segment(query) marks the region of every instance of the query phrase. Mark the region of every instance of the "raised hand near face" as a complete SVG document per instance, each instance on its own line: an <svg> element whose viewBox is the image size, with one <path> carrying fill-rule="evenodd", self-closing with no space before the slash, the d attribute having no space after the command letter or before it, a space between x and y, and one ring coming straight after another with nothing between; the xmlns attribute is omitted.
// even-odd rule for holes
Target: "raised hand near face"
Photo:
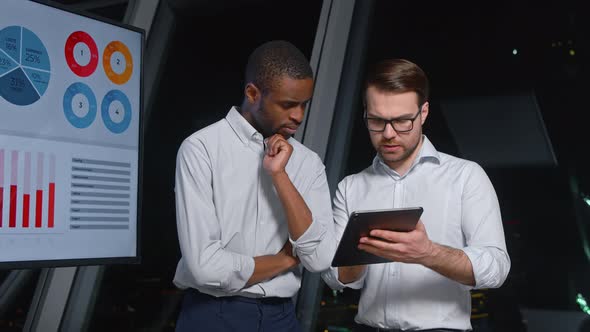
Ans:
<svg viewBox="0 0 590 332"><path fill-rule="evenodd" d="M263 161L263 167L271 176L279 174L285 171L285 168L291 155L293 151L292 145L285 139L285 137L279 134L275 134L265 140L265 155Z"/></svg>

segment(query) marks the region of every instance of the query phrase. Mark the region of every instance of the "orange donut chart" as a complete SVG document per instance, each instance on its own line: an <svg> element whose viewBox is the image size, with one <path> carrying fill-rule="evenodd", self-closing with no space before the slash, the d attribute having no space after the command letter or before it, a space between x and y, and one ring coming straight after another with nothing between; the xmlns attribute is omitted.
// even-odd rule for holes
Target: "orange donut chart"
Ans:
<svg viewBox="0 0 590 332"><path fill-rule="evenodd" d="M103 55L103 67L108 78L114 83L120 85L125 84L131 77L133 70L133 59L129 50L127 46L123 43L119 41L113 41L106 46ZM124 56L125 60L125 67L122 73L117 73L113 68L111 62L111 58L115 52L120 52Z"/></svg>

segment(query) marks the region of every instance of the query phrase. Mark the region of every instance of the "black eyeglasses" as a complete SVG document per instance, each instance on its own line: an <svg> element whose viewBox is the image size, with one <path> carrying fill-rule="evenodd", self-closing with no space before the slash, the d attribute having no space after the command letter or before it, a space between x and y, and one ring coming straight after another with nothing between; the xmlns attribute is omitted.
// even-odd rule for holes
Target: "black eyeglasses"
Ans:
<svg viewBox="0 0 590 332"><path fill-rule="evenodd" d="M384 132L388 123L392 126L395 131L399 133L408 132L412 130L414 121L420 114L422 110L421 106L417 114L413 118L403 119L386 119L375 117L368 117L366 111L364 117L366 126L369 131L376 132Z"/></svg>

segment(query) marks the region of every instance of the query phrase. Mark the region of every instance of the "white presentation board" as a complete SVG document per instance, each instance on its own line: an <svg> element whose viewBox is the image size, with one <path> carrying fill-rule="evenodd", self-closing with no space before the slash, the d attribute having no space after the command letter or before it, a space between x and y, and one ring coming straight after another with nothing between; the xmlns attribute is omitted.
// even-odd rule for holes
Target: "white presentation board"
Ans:
<svg viewBox="0 0 590 332"><path fill-rule="evenodd" d="M142 30L74 13L33 1L17 0L1 0L0 11L0 268L77 265L138 261L138 215L140 184L141 133L142 55L144 34Z"/></svg>

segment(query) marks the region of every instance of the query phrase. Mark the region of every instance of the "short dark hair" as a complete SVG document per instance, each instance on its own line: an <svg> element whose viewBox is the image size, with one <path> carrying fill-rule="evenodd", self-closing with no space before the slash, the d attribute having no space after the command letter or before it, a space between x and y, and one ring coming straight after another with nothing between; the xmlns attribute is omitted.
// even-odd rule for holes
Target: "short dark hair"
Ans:
<svg viewBox="0 0 590 332"><path fill-rule="evenodd" d="M264 92L273 87L282 76L286 75L293 79L300 79L313 78L313 73L308 60L299 49L289 42L280 40L266 42L254 50L249 57L246 69L245 76L246 84L251 82Z"/></svg>
<svg viewBox="0 0 590 332"><path fill-rule="evenodd" d="M429 84L427 76L421 68L414 63L404 59L388 59L375 63L368 71L365 82L365 92L364 97L366 101L366 92L369 87L374 87L380 91L396 93L415 92L418 96L418 100L419 106L423 105L429 99Z"/></svg>

